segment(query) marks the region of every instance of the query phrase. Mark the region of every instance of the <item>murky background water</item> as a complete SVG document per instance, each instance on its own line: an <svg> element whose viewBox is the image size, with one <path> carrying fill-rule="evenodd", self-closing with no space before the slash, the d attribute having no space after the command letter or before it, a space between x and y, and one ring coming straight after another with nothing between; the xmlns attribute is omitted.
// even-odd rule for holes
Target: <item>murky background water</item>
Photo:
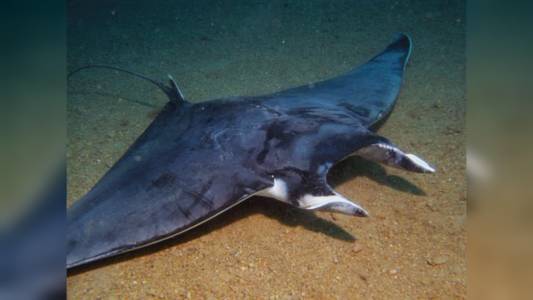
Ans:
<svg viewBox="0 0 533 300"><path fill-rule="evenodd" d="M464 59L465 37L464 2L458 1L121 1L68 1L68 69L91 63L104 63L124 67L162 80L171 73L189 101L198 102L224 96L262 94L335 76L363 63L386 46L396 31L408 33L414 41L414 50L405 75L402 91L394 111L379 132L408 151L418 154L437 166L438 172L433 175L419 175L386 168L354 158L335 166L329 179L340 193L361 203L371 214L371 218L357 218L334 214L305 212L262 198L252 199L185 235L72 274L68 277L68 292L71 299L222 298L396 298L466 298L466 195L464 156ZM84 71L69 81L68 110L68 205L89 190L155 117L166 100L164 95L151 85L114 72L97 69Z"/></svg>

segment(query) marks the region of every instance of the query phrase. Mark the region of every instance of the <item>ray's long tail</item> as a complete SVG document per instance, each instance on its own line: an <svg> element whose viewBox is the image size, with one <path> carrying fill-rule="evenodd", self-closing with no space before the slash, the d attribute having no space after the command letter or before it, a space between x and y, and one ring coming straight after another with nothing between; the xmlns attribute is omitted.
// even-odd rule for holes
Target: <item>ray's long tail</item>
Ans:
<svg viewBox="0 0 533 300"><path fill-rule="evenodd" d="M153 84L163 91L168 97L172 101L178 104L186 101L181 91L177 85L174 79L171 75L168 75L170 85L168 86L159 81L153 79L139 73L128 70L122 68L109 65L99 64L90 64L78 68L68 73L67 78L68 80L74 75L79 72L86 69L95 68L108 69L113 70L127 74L144 80L149 82Z"/></svg>

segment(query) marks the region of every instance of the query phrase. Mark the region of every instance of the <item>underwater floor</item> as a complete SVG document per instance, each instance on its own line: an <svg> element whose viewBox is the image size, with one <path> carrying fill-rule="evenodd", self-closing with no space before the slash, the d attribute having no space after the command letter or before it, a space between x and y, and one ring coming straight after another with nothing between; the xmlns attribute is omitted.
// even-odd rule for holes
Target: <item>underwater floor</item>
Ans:
<svg viewBox="0 0 533 300"><path fill-rule="evenodd" d="M258 95L331 77L349 70L382 50L398 31L408 33L414 41L414 49L405 75L403 88L394 111L379 132L407 151L418 154L437 167L437 174L423 175L404 172L354 158L344 161L334 168L329 179L340 193L358 202L370 212L369 219L322 212L314 213L298 210L269 199L254 198L182 236L69 274L67 281L69 299L201 299L270 298L275 299L466 298L466 267L465 94L465 4L461 1L169 1L97 1L69 1L68 56L69 70L90 63L103 63L121 66L163 80L168 72L173 75L188 100L198 102L230 95ZM166 101L165 96L152 85L106 70L87 70L69 80L68 105L68 205L86 193L148 125Z"/></svg>

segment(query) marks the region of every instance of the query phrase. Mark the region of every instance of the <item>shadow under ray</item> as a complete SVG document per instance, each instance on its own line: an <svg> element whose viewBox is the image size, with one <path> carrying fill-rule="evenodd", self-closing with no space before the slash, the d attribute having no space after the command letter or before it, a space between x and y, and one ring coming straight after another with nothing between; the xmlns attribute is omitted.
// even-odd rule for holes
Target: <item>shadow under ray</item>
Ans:
<svg viewBox="0 0 533 300"><path fill-rule="evenodd" d="M100 267L117 263L143 256L152 254L165 249L190 241L208 233L222 228L248 216L256 214L263 214L269 218L277 220L281 224L293 227L301 226L308 230L315 232L324 234L333 238L349 242L353 242L357 239L348 232L333 222L323 219L317 216L312 212L299 209L272 199L260 197L252 197L216 218L209 221L180 235L144 248L137 249L130 252L107 258L67 270L68 276L80 274Z"/></svg>
<svg viewBox="0 0 533 300"><path fill-rule="evenodd" d="M260 197L254 197L252 201L255 201L254 205L261 208L261 213L270 218L278 221L284 225L292 227L301 226L310 231L324 234L336 239L351 242L357 240L354 236L335 223L317 216L313 211L299 209L273 199Z"/></svg>
<svg viewBox="0 0 533 300"><path fill-rule="evenodd" d="M419 196L425 196L426 194L422 189L404 178L394 175L387 174L386 169L379 164L359 157L353 156L341 162L332 168L328 175L328 182L330 182L332 186L337 186L355 177L363 176L381 184L397 190Z"/></svg>

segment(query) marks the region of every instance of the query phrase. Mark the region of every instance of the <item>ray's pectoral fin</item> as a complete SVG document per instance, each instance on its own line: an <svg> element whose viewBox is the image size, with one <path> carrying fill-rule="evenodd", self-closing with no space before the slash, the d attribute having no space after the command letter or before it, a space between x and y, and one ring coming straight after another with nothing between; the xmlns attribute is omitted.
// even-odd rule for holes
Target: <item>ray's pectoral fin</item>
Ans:
<svg viewBox="0 0 533 300"><path fill-rule="evenodd" d="M365 217L368 216L368 212L359 205L349 200L335 191L326 183L325 178L322 180L315 180L311 181L305 180L305 184L299 180L291 180L292 178L283 177L281 178L275 178L273 186L263 190L255 195L272 198L292 205L302 209L311 210L320 210L341 213L349 215Z"/></svg>
<svg viewBox="0 0 533 300"><path fill-rule="evenodd" d="M394 145L385 139L384 140L359 149L353 154L369 160L384 164L393 167L419 173L434 173L436 169L414 154L405 153Z"/></svg>

